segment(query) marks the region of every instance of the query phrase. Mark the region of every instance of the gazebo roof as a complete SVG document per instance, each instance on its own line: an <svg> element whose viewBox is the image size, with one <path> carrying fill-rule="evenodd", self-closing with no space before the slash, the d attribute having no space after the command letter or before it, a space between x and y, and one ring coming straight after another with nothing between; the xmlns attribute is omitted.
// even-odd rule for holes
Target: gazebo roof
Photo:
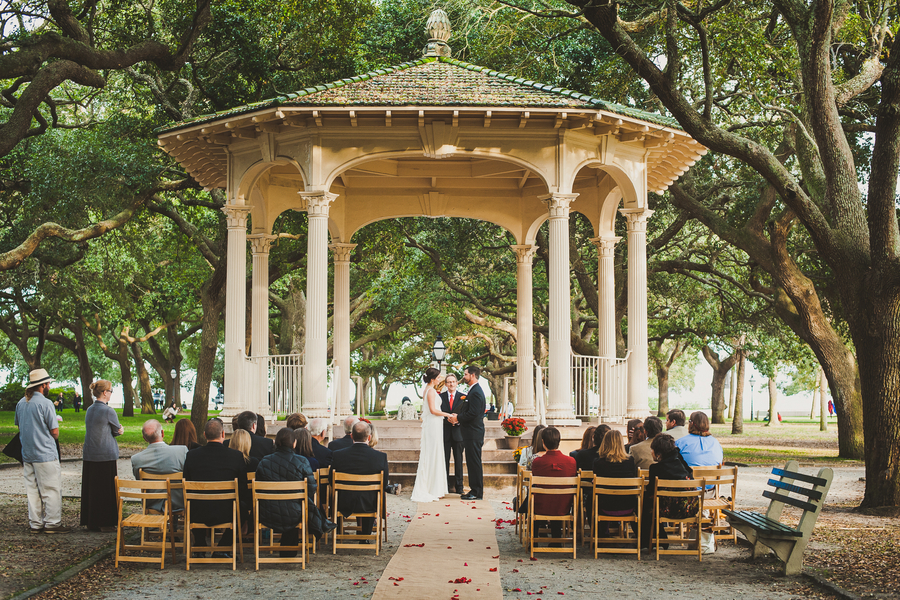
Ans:
<svg viewBox="0 0 900 600"><path fill-rule="evenodd" d="M158 129L157 133L162 134L262 110L283 107L463 107L530 108L600 110L670 128L681 129L675 119L613 103L571 90L525 79L444 56L426 56L418 60L282 95L274 98L182 121Z"/></svg>

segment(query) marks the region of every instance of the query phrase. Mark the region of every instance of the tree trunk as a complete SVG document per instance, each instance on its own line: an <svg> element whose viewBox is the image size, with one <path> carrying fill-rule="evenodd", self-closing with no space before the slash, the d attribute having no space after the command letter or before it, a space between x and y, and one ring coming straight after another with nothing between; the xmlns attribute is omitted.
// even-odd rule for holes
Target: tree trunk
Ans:
<svg viewBox="0 0 900 600"><path fill-rule="evenodd" d="M142 351L139 342L133 342L131 345L132 352L134 359L135 368L137 372L141 403L141 414L156 414L154 406L149 374L144 363Z"/></svg>
<svg viewBox="0 0 900 600"><path fill-rule="evenodd" d="M226 259L222 257L211 276L206 280L201 289L202 325L200 347L191 412L191 420L201 438L205 427L208 415L209 391L212 380L218 345L220 316L225 305Z"/></svg>
<svg viewBox="0 0 900 600"><path fill-rule="evenodd" d="M745 370L745 365L746 359L743 350L739 350L735 354L740 357L737 364L737 390L734 402L734 414L732 424L732 435L743 434L743 393Z"/></svg>
<svg viewBox="0 0 900 600"><path fill-rule="evenodd" d="M729 421L733 419L735 397L736 391L735 375L734 371L729 371L729 399L727 417Z"/></svg>
<svg viewBox="0 0 900 600"><path fill-rule="evenodd" d="M820 431L828 431L827 418L827 408L826 391L827 379L823 371L820 369L818 378L819 386L818 392L819 397L820 419Z"/></svg>
<svg viewBox="0 0 900 600"><path fill-rule="evenodd" d="M724 382L729 372L739 358L740 351L736 351L730 356L723 360L720 360L718 354L713 351L708 345L704 345L701 350L704 357L713 369L713 377L711 386L712 390L711 399L711 421L715 424L724 424L724 409L725 405L724 398ZM743 335L738 344L743 344Z"/></svg>
<svg viewBox="0 0 900 600"><path fill-rule="evenodd" d="M123 388L123 417L134 417L134 408L135 392L133 386L133 382L131 368L131 362L128 350L128 345L121 337L118 341L119 350L116 355L120 370L121 384Z"/></svg>
<svg viewBox="0 0 900 600"><path fill-rule="evenodd" d="M658 366L656 371L659 395L657 416L662 418L667 414L669 409L668 396L668 391L669 369L667 366Z"/></svg>
<svg viewBox="0 0 900 600"><path fill-rule="evenodd" d="M781 424L778 418L777 407L777 388L775 382L775 374L778 370L774 370L772 378L771 376L768 380L769 406L769 420L766 426L777 426Z"/></svg>
<svg viewBox="0 0 900 600"><path fill-rule="evenodd" d="M75 338L75 354L77 358L79 366L79 376L82 389L82 402L84 411L92 404L93 400L90 390L90 385L93 380L93 372L90 363L90 359L87 351L83 323L75 319L71 324L67 324L67 328L71 330Z"/></svg>

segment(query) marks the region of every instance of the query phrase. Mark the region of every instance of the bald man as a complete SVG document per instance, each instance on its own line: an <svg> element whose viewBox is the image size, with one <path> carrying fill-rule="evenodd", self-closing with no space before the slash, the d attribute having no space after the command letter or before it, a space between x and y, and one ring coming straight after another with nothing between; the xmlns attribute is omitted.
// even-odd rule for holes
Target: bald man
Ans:
<svg viewBox="0 0 900 600"><path fill-rule="evenodd" d="M181 472L188 450L187 446L170 446L165 443L163 425L158 420L152 419L145 422L142 428L142 434L144 439L149 445L147 449L132 456L131 461L135 479L139 479L139 473L141 469L152 474L167 474ZM183 496L181 490L175 490L172 494L172 510L183 510ZM163 500L150 501L150 508L162 510Z"/></svg>

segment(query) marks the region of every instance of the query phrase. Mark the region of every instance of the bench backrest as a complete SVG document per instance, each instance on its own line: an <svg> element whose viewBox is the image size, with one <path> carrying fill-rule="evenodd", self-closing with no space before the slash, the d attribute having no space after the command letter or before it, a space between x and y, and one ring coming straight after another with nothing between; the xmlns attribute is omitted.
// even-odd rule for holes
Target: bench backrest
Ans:
<svg viewBox="0 0 900 600"><path fill-rule="evenodd" d="M804 511L796 529L807 536L811 533L828 492L833 479L833 470L827 467L821 468L816 476L805 475L799 472L799 465L797 461L789 461L784 469L774 468L773 475L779 479L772 478L766 483L775 489L763 491L763 496L771 500L766 516L773 520L779 521L785 505L786 504L799 508Z"/></svg>

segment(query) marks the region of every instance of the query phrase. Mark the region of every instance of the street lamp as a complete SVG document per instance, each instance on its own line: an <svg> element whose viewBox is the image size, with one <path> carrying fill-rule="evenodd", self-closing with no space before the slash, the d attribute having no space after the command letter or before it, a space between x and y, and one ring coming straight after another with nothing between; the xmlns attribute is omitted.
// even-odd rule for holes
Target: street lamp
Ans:
<svg viewBox="0 0 900 600"><path fill-rule="evenodd" d="M439 371L446 354L446 347L442 339L442 336L439 334L432 348L432 359L438 363Z"/></svg>
<svg viewBox="0 0 900 600"><path fill-rule="evenodd" d="M755 379L753 375L751 375L749 381L751 387L750 406L751 409L750 414L750 420L752 423L754 414L753 409L753 405L754 389Z"/></svg>
<svg viewBox="0 0 900 600"><path fill-rule="evenodd" d="M177 411L181 408L179 406L175 406L177 398L176 392L176 388L177 382L176 384L177 370L173 367L170 372L172 380L172 404Z"/></svg>

